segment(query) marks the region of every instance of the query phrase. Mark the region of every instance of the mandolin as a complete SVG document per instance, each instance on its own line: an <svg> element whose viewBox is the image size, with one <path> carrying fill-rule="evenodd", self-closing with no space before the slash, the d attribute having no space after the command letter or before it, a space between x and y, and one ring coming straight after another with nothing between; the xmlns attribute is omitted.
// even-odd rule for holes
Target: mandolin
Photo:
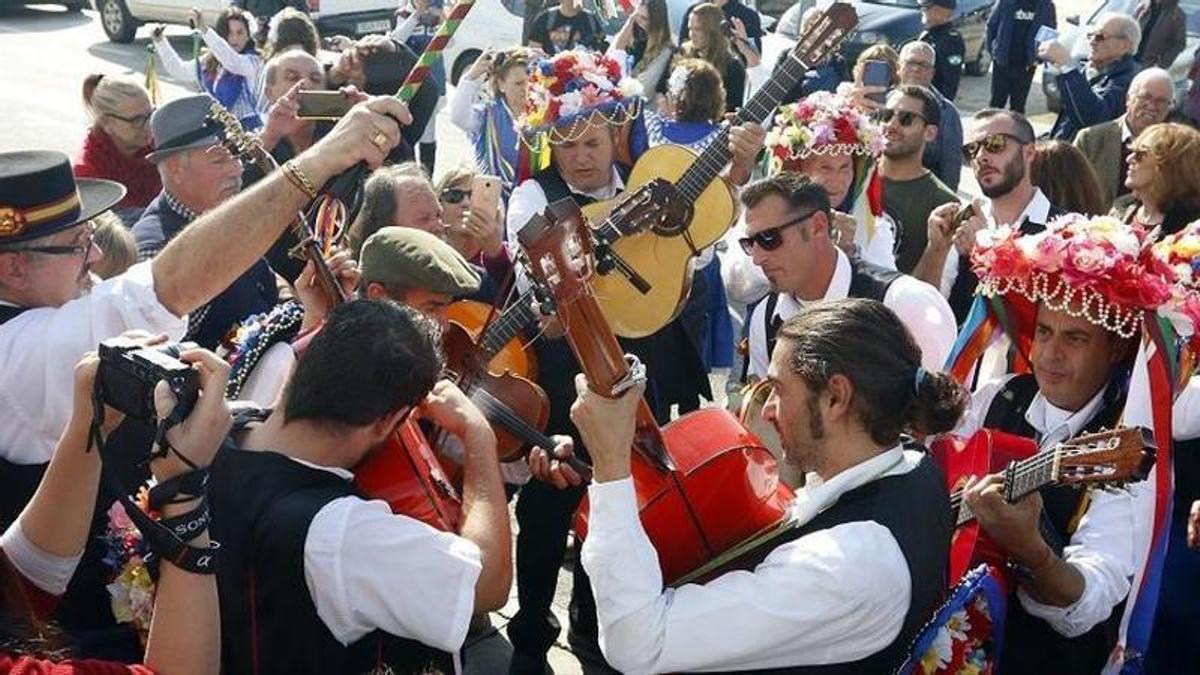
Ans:
<svg viewBox="0 0 1200 675"><path fill-rule="evenodd" d="M630 233L626 227L594 232L601 254L600 265L614 268L597 276L592 282L601 307L617 335L633 338L651 335L671 321L681 310L690 290L692 258L719 239L733 223L738 212L734 190L718 176L730 162L728 123L700 155L680 146L664 145L647 150L636 162L625 185L633 189L657 178L671 184L672 204L679 204L668 221ZM733 125L750 122L765 123L792 88L803 79L812 64L819 63L835 52L858 23L856 11L850 4L835 1L803 35L769 79L737 113ZM627 198L628 193L614 199L585 206L582 212L596 223Z"/></svg>
<svg viewBox="0 0 1200 675"><path fill-rule="evenodd" d="M1111 488L1145 479L1154 464L1156 447L1149 431L1139 428L1120 428L1081 435L1042 451L1033 439L983 428L967 439L950 435L935 441L930 447L930 453L946 473L956 527L951 546L949 582L953 586L968 571L982 562L1001 570L1005 569L1006 554L991 541L963 500L963 485L969 477L1003 471L1005 498L1012 503L1046 486L1054 485Z"/></svg>
<svg viewBox="0 0 1200 675"><path fill-rule="evenodd" d="M665 582L676 585L720 572L739 562L748 553L790 526L787 509L794 495L779 479L773 456L724 409L710 408L690 413L660 428L643 398L637 409L632 471L642 524L657 550ZM644 366L625 354L605 318L591 284L595 267L590 233L578 207L569 197L548 206L544 215L535 215L521 230L518 238L528 257L531 277L552 295L569 344L593 390L606 397L617 397L644 376ZM576 534L586 538L589 512L586 496L576 519Z"/></svg>

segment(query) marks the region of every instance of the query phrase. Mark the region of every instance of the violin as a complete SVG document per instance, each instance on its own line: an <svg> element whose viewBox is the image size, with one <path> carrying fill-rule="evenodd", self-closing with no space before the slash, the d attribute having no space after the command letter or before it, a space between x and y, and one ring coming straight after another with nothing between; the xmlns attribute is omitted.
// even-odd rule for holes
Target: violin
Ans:
<svg viewBox="0 0 1200 675"><path fill-rule="evenodd" d="M794 497L791 489L780 481L775 459L765 446L725 409L710 408L690 413L660 428L643 398L638 407L632 459L632 477L643 527L656 548L665 581L672 586L706 578L746 562L746 554L758 549L792 526L786 510ZM634 357L625 356L590 284L596 269L590 233L579 207L569 198L548 205L544 215L535 215L517 236L529 259L531 276L551 293L568 341L593 392L614 399L645 375ZM589 508L586 495L576 516L575 530L582 539L587 536ZM646 213L626 213L624 217L658 217L649 211L660 207L649 203Z"/></svg>

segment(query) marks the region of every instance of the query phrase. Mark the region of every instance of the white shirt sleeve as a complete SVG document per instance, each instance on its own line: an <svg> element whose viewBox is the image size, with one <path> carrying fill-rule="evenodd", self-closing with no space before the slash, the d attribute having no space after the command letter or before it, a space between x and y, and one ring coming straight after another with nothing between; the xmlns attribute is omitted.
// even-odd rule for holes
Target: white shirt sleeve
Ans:
<svg viewBox="0 0 1200 675"><path fill-rule="evenodd" d="M197 60L193 59L184 62L166 37L154 41L155 48L165 71L173 78L181 82L195 86L199 86L197 65Z"/></svg>
<svg viewBox="0 0 1200 675"><path fill-rule="evenodd" d="M340 643L347 645L377 629L445 651L457 652L464 642L474 607L474 589L482 568L481 553L476 545L454 534L442 532L410 517L393 514L383 501L346 497L332 501L319 511L310 525L304 548L305 578L319 616Z"/></svg>
<svg viewBox="0 0 1200 675"><path fill-rule="evenodd" d="M510 196L506 218L506 237L511 251L521 251L518 237L519 232L534 214L543 212L548 203L546 196L541 186L536 180L527 179L515 188ZM518 292L524 292L530 288L524 265L514 265L515 282Z"/></svg>
<svg viewBox="0 0 1200 675"><path fill-rule="evenodd" d="M894 250L895 239L894 224L890 218L884 215L875 218L875 231L868 241L867 229L860 223L856 229L855 242L859 248L862 259L888 269L896 269Z"/></svg>
<svg viewBox="0 0 1200 675"><path fill-rule="evenodd" d="M253 86L257 84L263 60L255 53L239 53L210 26L202 35L204 42L225 70L243 77Z"/></svg>
<svg viewBox="0 0 1200 675"><path fill-rule="evenodd" d="M1193 376L1188 381L1174 403L1172 424L1174 437L1178 440L1188 440L1200 437L1200 376Z"/></svg>
<svg viewBox="0 0 1200 675"><path fill-rule="evenodd" d="M664 590L656 553L641 526L631 479L594 484L588 489L591 506L590 528L581 559L592 580L600 626L600 643L607 660L620 671L632 674L718 669L735 670L848 662L866 657L891 643L899 633L911 594L911 581L903 554L891 533L878 523L851 523L811 534L777 548L752 572L730 572L708 583Z"/></svg>
<svg viewBox="0 0 1200 675"><path fill-rule="evenodd" d="M956 247L952 246L947 255L943 268L939 289L943 296L949 297L957 278L959 269L959 255Z"/></svg>
<svg viewBox="0 0 1200 675"><path fill-rule="evenodd" d="M766 310L766 301L759 303L749 315L750 324L748 332L749 362L747 372L747 377L765 378L769 364L770 359L767 352L766 337L763 317Z"/></svg>
<svg viewBox="0 0 1200 675"><path fill-rule="evenodd" d="M478 133L482 125L482 116L478 114L476 104L480 90L483 86L483 82L469 79L464 72L457 85L449 87L447 107L450 121L456 126L468 134Z"/></svg>
<svg viewBox="0 0 1200 675"><path fill-rule="evenodd" d="M1059 607L1038 603L1022 587L1018 592L1020 602L1031 615L1045 620L1055 631L1068 638L1080 636L1110 616L1115 606L1126 598L1131 588L1131 580L1141 564L1140 554L1148 545L1148 538L1152 523L1141 516L1152 513L1153 490L1145 481L1115 493L1093 490L1087 511L1063 552L1063 559L1080 572L1085 582L1083 593L1075 603L1067 607Z"/></svg>
<svg viewBox="0 0 1200 675"><path fill-rule="evenodd" d="M74 366L85 352L96 349L100 342L131 329L143 329L153 334L165 333L173 340L181 339L186 329L186 318L176 317L160 303L155 293L151 264L147 262L132 266L126 273L99 283L88 293L57 308L39 308L26 311L0 327L0 457L17 464L31 464L49 461L73 407L72 375Z"/></svg>
<svg viewBox="0 0 1200 675"><path fill-rule="evenodd" d="M412 11L403 21L398 22L391 34L391 39L400 43L405 43L413 33L421 14Z"/></svg>
<svg viewBox="0 0 1200 675"><path fill-rule="evenodd" d="M0 538L0 548L13 567L26 579L45 592L57 596L65 592L83 553L70 557L59 557L43 551L34 544L25 536L19 519L7 529Z"/></svg>
<svg viewBox="0 0 1200 675"><path fill-rule="evenodd" d="M293 368L297 361L294 349L290 343L277 343L269 348L246 379L238 399L252 401L263 408L275 408L289 379Z"/></svg>
<svg viewBox="0 0 1200 675"><path fill-rule="evenodd" d="M903 276L890 285L884 299L885 305L893 311L909 330L921 350L923 367L931 371L941 371L957 337L957 323L953 313L945 298L931 285L909 276Z"/></svg>

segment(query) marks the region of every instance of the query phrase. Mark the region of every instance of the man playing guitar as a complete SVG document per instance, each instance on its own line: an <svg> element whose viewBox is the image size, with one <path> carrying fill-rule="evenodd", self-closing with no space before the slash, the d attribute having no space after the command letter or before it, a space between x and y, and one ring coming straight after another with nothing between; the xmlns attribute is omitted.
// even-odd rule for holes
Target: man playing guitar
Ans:
<svg viewBox="0 0 1200 675"><path fill-rule="evenodd" d="M780 432L787 460L809 474L790 509L796 525L749 557L760 562L749 571L732 571L705 583L664 589L656 554L642 527L630 475L635 409L642 392L640 386L612 400L592 392L582 374L577 379L578 398L570 414L593 457L595 482L589 487L590 529L581 558L594 584L603 653L621 672L642 673L727 670L832 668L837 672L893 672L918 629L930 616L944 589L951 524L945 487L931 459L900 447L900 432L934 433L950 429L962 412L967 394L947 375L922 369L920 349L896 315L877 300L849 299L808 305L782 326L767 375L775 387L763 414Z"/></svg>

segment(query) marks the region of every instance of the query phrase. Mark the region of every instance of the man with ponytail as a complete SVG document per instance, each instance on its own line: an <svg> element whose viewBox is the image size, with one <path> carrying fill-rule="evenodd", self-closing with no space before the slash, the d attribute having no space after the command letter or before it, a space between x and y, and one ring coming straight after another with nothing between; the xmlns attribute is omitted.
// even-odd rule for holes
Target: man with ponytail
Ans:
<svg viewBox="0 0 1200 675"><path fill-rule="evenodd" d="M578 398L570 413L593 459L590 528L581 559L592 580L600 624L600 642L606 658L622 672L743 671L893 673L918 629L928 620L944 589L952 524L944 481L928 456L901 448L901 433L936 434L955 426L968 396L948 375L923 369L920 348L895 313L877 300L848 299L807 305L782 325L767 374L775 388L762 414L780 432L786 460L808 474L791 507L792 527L740 560L745 571L732 571L705 583L664 589L655 550L642 530L630 470L635 408L642 394L641 386L614 400L591 392L583 375L577 377Z"/></svg>

